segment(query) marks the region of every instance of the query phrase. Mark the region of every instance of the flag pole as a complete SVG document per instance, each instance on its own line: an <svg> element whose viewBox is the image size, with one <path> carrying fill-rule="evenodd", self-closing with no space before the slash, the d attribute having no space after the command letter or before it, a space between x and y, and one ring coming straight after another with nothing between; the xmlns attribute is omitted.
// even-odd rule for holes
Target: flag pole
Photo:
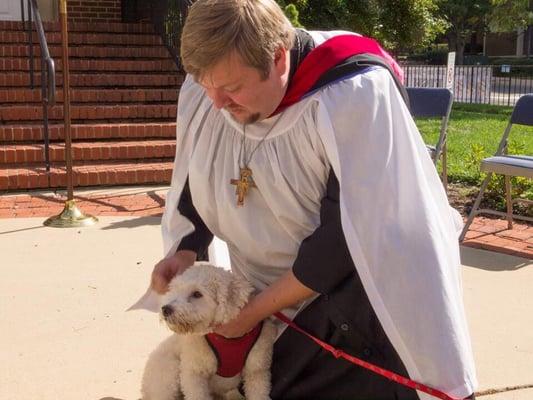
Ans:
<svg viewBox="0 0 533 400"><path fill-rule="evenodd" d="M64 209L61 214L48 218L44 223L45 226L58 227L77 227L93 225L98 221L96 217L83 214L75 204L73 189L72 145L71 134L70 101L70 90L69 71L68 48L67 0L60 0L60 11L61 33L62 48L63 96L64 124L65 146L66 177L67 185L67 198Z"/></svg>

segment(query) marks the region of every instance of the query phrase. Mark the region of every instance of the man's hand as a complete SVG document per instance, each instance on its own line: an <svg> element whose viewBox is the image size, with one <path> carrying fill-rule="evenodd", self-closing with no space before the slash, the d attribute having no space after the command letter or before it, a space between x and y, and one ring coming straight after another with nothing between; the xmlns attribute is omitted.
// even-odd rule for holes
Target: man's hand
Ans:
<svg viewBox="0 0 533 400"><path fill-rule="evenodd" d="M168 285L174 276L181 274L196 261L196 253L188 250L180 250L170 257L163 259L156 264L153 270L151 278L151 288L160 294L165 293L168 289Z"/></svg>

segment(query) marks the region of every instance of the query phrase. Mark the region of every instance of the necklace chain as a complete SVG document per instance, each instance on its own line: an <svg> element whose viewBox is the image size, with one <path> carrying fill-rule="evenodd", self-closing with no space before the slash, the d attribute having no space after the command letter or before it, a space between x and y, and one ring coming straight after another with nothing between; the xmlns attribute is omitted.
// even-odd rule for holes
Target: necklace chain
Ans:
<svg viewBox="0 0 533 400"><path fill-rule="evenodd" d="M245 145L246 139L246 124L243 124L243 133L238 157L239 179L231 179L230 184L236 186L237 206L243 206L246 195L251 188L257 187L254 182L252 170L249 168L249 164L258 148L263 144L266 139L270 134L281 118L279 115L278 118L273 123L269 130L263 136L258 143L253 149L248 157L246 157L246 149ZM297 64L298 66L300 55L300 41L297 35L297 51L298 53Z"/></svg>
<svg viewBox="0 0 533 400"><path fill-rule="evenodd" d="M240 168L248 168L249 163L250 163L253 156L256 151L262 144L269 135L279 120L279 117L278 119L269 130L263 137L258 144L252 151L248 159L246 159L245 149L246 133L246 124L243 124L243 137L241 141L241 145L238 158L238 163ZM297 58L296 66L297 68L300 62L301 52L301 42L297 32L296 36ZM242 154L242 159L240 158Z"/></svg>
<svg viewBox="0 0 533 400"><path fill-rule="evenodd" d="M281 118L279 117L273 124L266 134L262 138L252 151L247 159L246 154L245 142L246 140L246 124L243 124L243 136L241 141L241 145L238 158L238 163L240 168L248 168L249 164L251 161L253 156L258 149L263 143L273 130L276 125Z"/></svg>
<svg viewBox="0 0 533 400"><path fill-rule="evenodd" d="M252 151L248 159L246 159L245 149L246 133L246 124L243 124L243 136L241 141L241 145L238 158L238 163L240 168L248 168L249 163L250 163L253 156L257 150L262 144L272 131L275 126L279 120L279 117L269 130L263 137L257 145ZM301 42L297 33L296 35L297 57L296 67L300 64L301 49Z"/></svg>

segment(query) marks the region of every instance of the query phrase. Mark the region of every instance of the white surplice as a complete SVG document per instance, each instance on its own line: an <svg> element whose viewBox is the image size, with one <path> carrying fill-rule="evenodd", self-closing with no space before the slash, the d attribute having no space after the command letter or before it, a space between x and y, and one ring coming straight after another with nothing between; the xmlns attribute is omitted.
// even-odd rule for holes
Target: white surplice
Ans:
<svg viewBox="0 0 533 400"><path fill-rule="evenodd" d="M388 71L380 68L372 68L366 72L333 84L310 95L278 115L246 127L245 153L247 157L256 149L250 163L256 188L250 190L242 207L237 206L235 188L230 181L239 177L238 159L243 139L243 126L234 121L228 113L216 109L201 87L188 76L180 91L177 122L178 127L175 166L162 224L165 255L173 254L182 238L195 230L193 224L178 213L177 206L187 175L194 206L211 232L228 244L232 269L248 278L259 291L273 282L292 266L300 245L319 225L320 202L325 193L326 183L331 167L339 180L342 228L354 263L372 305L388 337L404 363L411 378L458 397L470 395L477 385L474 364L462 299L458 234L462 222L456 211L449 207L444 190L421 137ZM311 32L317 44L330 34ZM419 392L420 399L431 398ZM267 133L267 138L257 147Z"/></svg>

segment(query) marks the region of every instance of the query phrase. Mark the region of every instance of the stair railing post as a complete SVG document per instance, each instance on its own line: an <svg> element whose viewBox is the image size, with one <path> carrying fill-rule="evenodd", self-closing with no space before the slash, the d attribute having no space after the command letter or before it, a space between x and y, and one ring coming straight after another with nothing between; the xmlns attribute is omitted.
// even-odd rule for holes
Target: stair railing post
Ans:
<svg viewBox="0 0 533 400"><path fill-rule="evenodd" d="M29 56L30 70L30 85L31 89L34 89L34 58L33 39L32 35L33 29L32 23L33 23L32 19L33 19L32 7L30 3L31 0L28 0L28 4L27 8L28 14L28 19L27 30L30 58Z"/></svg>
<svg viewBox="0 0 533 400"><path fill-rule="evenodd" d="M24 0L22 0L20 1L21 9L21 16L22 28L24 31L25 27L25 15Z"/></svg>
<svg viewBox="0 0 533 400"><path fill-rule="evenodd" d="M55 93L56 89L55 80L55 65L53 60L50 56L42 21L38 7L37 0L28 0L28 12L31 10L35 26L36 36L39 42L41 54L40 56L41 74L41 99L43 111L43 125L44 147L45 163L48 182L50 186L50 179L49 140L49 133L48 128L49 124L48 117L49 112L48 107L55 104ZM32 70L34 65L34 61L32 57L29 61ZM30 74L31 84L34 80ZM33 37L33 28L32 35Z"/></svg>
<svg viewBox="0 0 533 400"><path fill-rule="evenodd" d="M44 148L45 162L46 172L49 173L50 171L49 142L48 121L48 102L49 98L48 89L48 84L47 84L49 72L44 57L41 57L41 91L43 110L43 120L44 124L43 126Z"/></svg>

